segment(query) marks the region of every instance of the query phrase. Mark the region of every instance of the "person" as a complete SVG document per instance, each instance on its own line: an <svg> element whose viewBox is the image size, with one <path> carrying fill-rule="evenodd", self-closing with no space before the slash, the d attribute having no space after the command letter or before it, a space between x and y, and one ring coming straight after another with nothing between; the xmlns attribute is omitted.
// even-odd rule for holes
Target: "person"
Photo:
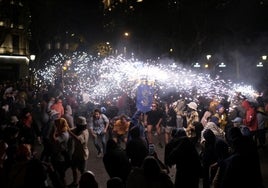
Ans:
<svg viewBox="0 0 268 188"><path fill-rule="evenodd" d="M168 158L173 149L176 147L179 141L179 138L183 137L181 136L186 136L186 133L184 129L182 128L175 128L177 129L173 129L171 134L171 138L167 144L166 144L164 152L164 164L168 166L168 167L172 167L169 165L168 164Z"/></svg>
<svg viewBox="0 0 268 188"><path fill-rule="evenodd" d="M55 103L51 105L50 110L53 111L57 112L57 118L59 118L63 117L64 113L64 107L62 103L62 100L60 99L56 99Z"/></svg>
<svg viewBox="0 0 268 188"><path fill-rule="evenodd" d="M198 188L199 186L199 181L202 170L198 152L197 151L193 143L190 139L186 134L185 130L181 129L179 129L176 136L176 140L171 141L169 145L166 146L167 148L165 152L165 164L170 167L174 165L176 165L175 187L178 188L187 188L189 187L194 188Z"/></svg>
<svg viewBox="0 0 268 188"><path fill-rule="evenodd" d="M219 169L214 180L214 187L225 188L225 187L232 188L240 187L249 188L264 188L260 165L259 155L257 149L256 145L251 137L242 135L241 131L238 127L234 127L229 130L231 131L230 135L232 135L231 142L232 154L227 158L220 163Z"/></svg>
<svg viewBox="0 0 268 188"><path fill-rule="evenodd" d="M159 108L158 110L158 105L155 101L151 106L151 110L145 113L144 122L144 123L147 128L147 133L148 143L151 144L153 143L152 137L152 133L153 129L155 129L158 137L158 144L160 147L164 147L163 146L161 142L161 125L163 118L163 114L161 110Z"/></svg>
<svg viewBox="0 0 268 188"><path fill-rule="evenodd" d="M126 147L126 152L129 159L132 167L139 167L143 164L142 163L146 156L148 156L149 153L148 146L147 142L141 137L140 136L140 130L138 126L134 126L129 132L131 139L127 142Z"/></svg>
<svg viewBox="0 0 268 188"><path fill-rule="evenodd" d="M218 167L223 160L228 157L229 153L229 147L227 143L222 139L221 138L217 138L211 129L206 129L204 132L204 140L201 158L203 169L203 188L208 188L210 187L215 176L217 171Z"/></svg>
<svg viewBox="0 0 268 188"><path fill-rule="evenodd" d="M63 118L65 118L70 128L74 128L75 127L74 124L74 119L72 110L71 105L67 104L65 107L65 112L63 116Z"/></svg>
<svg viewBox="0 0 268 188"><path fill-rule="evenodd" d="M208 110L206 110L203 115L200 122L201 122L201 123L204 128L209 121L211 116L212 116L212 112Z"/></svg>
<svg viewBox="0 0 268 188"><path fill-rule="evenodd" d="M243 124L247 126L248 127L250 131L252 136L254 137L256 132L258 128L257 115L256 110L247 99L246 99L242 101L242 107L243 107L245 111L245 115L243 119Z"/></svg>
<svg viewBox="0 0 268 188"><path fill-rule="evenodd" d="M182 128L183 126L183 113L186 107L186 100L184 99L180 99L176 101L172 104L172 106L173 108L176 113L176 124L177 128Z"/></svg>
<svg viewBox="0 0 268 188"><path fill-rule="evenodd" d="M78 176L77 171L79 171L81 175L82 174L86 171L86 166L89 155L88 143L89 137L89 130L88 132L86 118L82 116L78 116L77 120L76 121L76 128L69 130L69 133L73 139L74 143L74 149L71 160L71 165L73 177L73 182L67 187L77 187L78 185Z"/></svg>
<svg viewBox="0 0 268 188"><path fill-rule="evenodd" d="M14 162L8 170L5 170L5 175L4 184L2 181L1 187L12 188L25 187L31 187L40 188L44 187L45 184L44 184L47 177L47 173L45 168L42 163L39 159L33 157L31 150L31 145L29 144L20 144L16 150L16 152L15 156L16 160Z"/></svg>
<svg viewBox="0 0 268 188"><path fill-rule="evenodd" d="M104 154L103 159L104 166L110 178L117 177L119 177L125 184L127 177L131 170L131 165L129 161L128 157L125 150L112 139L107 140L107 144L106 153Z"/></svg>
<svg viewBox="0 0 268 188"><path fill-rule="evenodd" d="M227 126L228 121L227 121L228 119L225 107L221 104L219 104L216 108L216 112L213 116L217 117L219 120L219 125L222 130L225 130L226 124Z"/></svg>
<svg viewBox="0 0 268 188"><path fill-rule="evenodd" d="M125 144L127 141L127 136L130 123L130 121L128 121L127 116L123 114L118 118L120 119L116 120L113 126L112 135L113 135L113 139L114 139L116 143L120 144L120 141L123 141Z"/></svg>
<svg viewBox="0 0 268 188"><path fill-rule="evenodd" d="M65 177L65 173L68 167L69 167L70 161L68 153L68 148L69 134L68 130L69 128L67 122L64 118L59 118L54 121L54 129L52 133L52 146L53 146L51 158L51 162L53 166L53 167L58 174L61 181L65 186L66 184Z"/></svg>
<svg viewBox="0 0 268 188"><path fill-rule="evenodd" d="M225 137L225 131L220 128L219 125L219 119L217 117L213 116L212 116L207 124L201 132L200 144L201 143L202 145L205 140L204 137L204 132L208 129L212 130L212 131L216 137L223 139L225 139L226 135Z"/></svg>
<svg viewBox="0 0 268 188"><path fill-rule="evenodd" d="M97 150L97 157L99 158L103 156L103 155L106 151L106 134L109 124L109 119L104 114L103 115L99 109L95 109L93 113L93 116L90 118L89 127L90 132L93 138L94 145ZM99 145L99 140L101 140L102 146L101 148Z"/></svg>
<svg viewBox="0 0 268 188"><path fill-rule="evenodd" d="M138 128L140 133L139 132L139 137L146 141L147 142L146 136L145 134L144 117L144 113L140 112L142 111L139 111L139 110L135 112L131 119L128 132L127 141L128 143L132 138L130 133L132 129L137 128Z"/></svg>
<svg viewBox="0 0 268 188"><path fill-rule="evenodd" d="M121 178L117 177L112 177L114 178L111 178L107 181L106 186L107 184L107 188L125 188L125 185Z"/></svg>
<svg viewBox="0 0 268 188"><path fill-rule="evenodd" d="M147 156L144 160L142 166L139 168L134 168L130 173L127 179L126 188L173 188L174 186L173 182L169 176L166 172L162 170L157 160L152 156Z"/></svg>
<svg viewBox="0 0 268 188"><path fill-rule="evenodd" d="M186 117L186 133L188 137L193 138L196 136L195 131L195 130L194 122L199 122L199 115L197 111L197 107L198 107L196 103L195 102L191 102L187 104L187 109L186 114L184 114Z"/></svg>
<svg viewBox="0 0 268 188"><path fill-rule="evenodd" d="M95 174L91 171L87 171L83 173L80 178L79 183L79 188L98 188L99 186L97 181L95 177Z"/></svg>
<svg viewBox="0 0 268 188"><path fill-rule="evenodd" d="M167 144L171 138L171 134L172 130L176 128L177 126L177 124L176 119L177 115L173 107L167 103L166 102L165 107L164 119L165 135L165 144Z"/></svg>
<svg viewBox="0 0 268 188"><path fill-rule="evenodd" d="M31 145L32 152L34 152L35 148L35 146L36 140L40 145L41 143L41 132L35 121L33 119L31 110L27 108L25 108L21 111L21 116L19 124L18 122L19 131L19 135L18 137L20 141L20 143L29 144Z"/></svg>
<svg viewBox="0 0 268 188"><path fill-rule="evenodd" d="M264 112L264 107L260 106L257 109L257 115L258 127L256 137L257 135L258 143L258 148L262 148L263 149L265 148L266 140L266 133L265 124L266 124L268 119L268 115Z"/></svg>

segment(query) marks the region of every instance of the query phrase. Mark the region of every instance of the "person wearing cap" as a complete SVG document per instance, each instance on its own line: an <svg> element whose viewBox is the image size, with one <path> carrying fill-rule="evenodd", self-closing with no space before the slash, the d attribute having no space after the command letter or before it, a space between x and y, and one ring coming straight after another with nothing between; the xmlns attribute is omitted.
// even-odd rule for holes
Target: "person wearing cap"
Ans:
<svg viewBox="0 0 268 188"><path fill-rule="evenodd" d="M67 187L77 187L78 185L78 171L79 171L81 175L86 171L86 162L89 156L88 142L89 138L89 132L87 128L87 122L85 117L81 116L79 116L76 121L76 128L69 130L69 133L73 139L74 143L74 149L71 160L71 165L73 177L73 182Z"/></svg>
<svg viewBox="0 0 268 188"><path fill-rule="evenodd" d="M194 122L199 122L199 115L197 111L197 107L198 107L196 103L195 102L191 102L187 104L187 110L185 115L186 117L186 132L188 137L195 137L195 134L194 130L195 132Z"/></svg>

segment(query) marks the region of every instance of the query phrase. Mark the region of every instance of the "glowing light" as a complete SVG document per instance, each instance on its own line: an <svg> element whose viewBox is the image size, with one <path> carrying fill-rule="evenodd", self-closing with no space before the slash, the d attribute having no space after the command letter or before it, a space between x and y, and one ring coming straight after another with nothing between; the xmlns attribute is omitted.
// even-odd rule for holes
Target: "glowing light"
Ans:
<svg viewBox="0 0 268 188"><path fill-rule="evenodd" d="M157 60L157 61L148 60L145 62L138 60L133 57L130 59L125 59L122 55L115 57L110 56L104 59L98 57L94 57L84 52L75 52L70 56L60 54L54 55L50 60L46 62L43 70L39 70L35 72L36 81L36 85L41 87L40 84L54 84L59 74L59 70L63 68L63 62L66 62L66 59L72 62L64 74L65 84L64 92L79 92L87 102L89 99L91 102L98 103L106 99L115 100L124 92L128 94L130 98L135 98L138 85L142 83L147 83L155 88L156 93L156 97L160 98L164 95L168 95L171 93L177 93L178 95L182 93L187 94L194 98L201 96L210 98L213 96L221 96L226 95L231 97L238 91L247 96L252 96L255 92L252 87L244 84L233 84L230 80L226 81L222 79L218 76L212 79L209 74L200 73L189 70L174 62L170 61Z"/></svg>
<svg viewBox="0 0 268 188"><path fill-rule="evenodd" d="M263 63L261 62L260 62L255 66L258 67L263 67Z"/></svg>
<svg viewBox="0 0 268 188"><path fill-rule="evenodd" d="M0 58L9 59L19 59L26 60L26 62L29 62L29 58L25 56L15 56L11 55L13 56L9 55L11 56L7 55L0 55Z"/></svg>
<svg viewBox="0 0 268 188"><path fill-rule="evenodd" d="M197 68L201 67L201 66L198 62L194 64L194 67Z"/></svg>
<svg viewBox="0 0 268 188"><path fill-rule="evenodd" d="M219 67L224 68L226 67L226 63L225 65L223 62L219 64Z"/></svg>

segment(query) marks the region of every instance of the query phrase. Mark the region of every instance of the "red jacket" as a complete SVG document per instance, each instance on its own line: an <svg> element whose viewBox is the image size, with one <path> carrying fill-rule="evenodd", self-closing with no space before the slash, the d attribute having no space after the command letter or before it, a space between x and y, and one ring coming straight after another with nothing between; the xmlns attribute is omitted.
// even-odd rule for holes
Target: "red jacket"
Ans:
<svg viewBox="0 0 268 188"><path fill-rule="evenodd" d="M250 130L251 131L256 131L258 127L257 116L257 114L255 108L253 108L247 100L245 100L242 102L242 106L245 110L245 116L243 120L243 124L247 126Z"/></svg>

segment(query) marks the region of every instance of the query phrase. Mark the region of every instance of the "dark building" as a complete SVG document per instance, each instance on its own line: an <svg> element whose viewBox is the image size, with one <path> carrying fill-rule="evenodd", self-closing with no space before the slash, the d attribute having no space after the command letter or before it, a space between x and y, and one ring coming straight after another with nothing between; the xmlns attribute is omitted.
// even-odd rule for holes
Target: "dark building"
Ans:
<svg viewBox="0 0 268 188"><path fill-rule="evenodd" d="M0 80L16 80L25 78L28 76L30 60L32 56L30 56L29 46L29 42L31 34L29 28L30 22L31 17L29 12L23 1L17 0L2 0L0 3Z"/></svg>

